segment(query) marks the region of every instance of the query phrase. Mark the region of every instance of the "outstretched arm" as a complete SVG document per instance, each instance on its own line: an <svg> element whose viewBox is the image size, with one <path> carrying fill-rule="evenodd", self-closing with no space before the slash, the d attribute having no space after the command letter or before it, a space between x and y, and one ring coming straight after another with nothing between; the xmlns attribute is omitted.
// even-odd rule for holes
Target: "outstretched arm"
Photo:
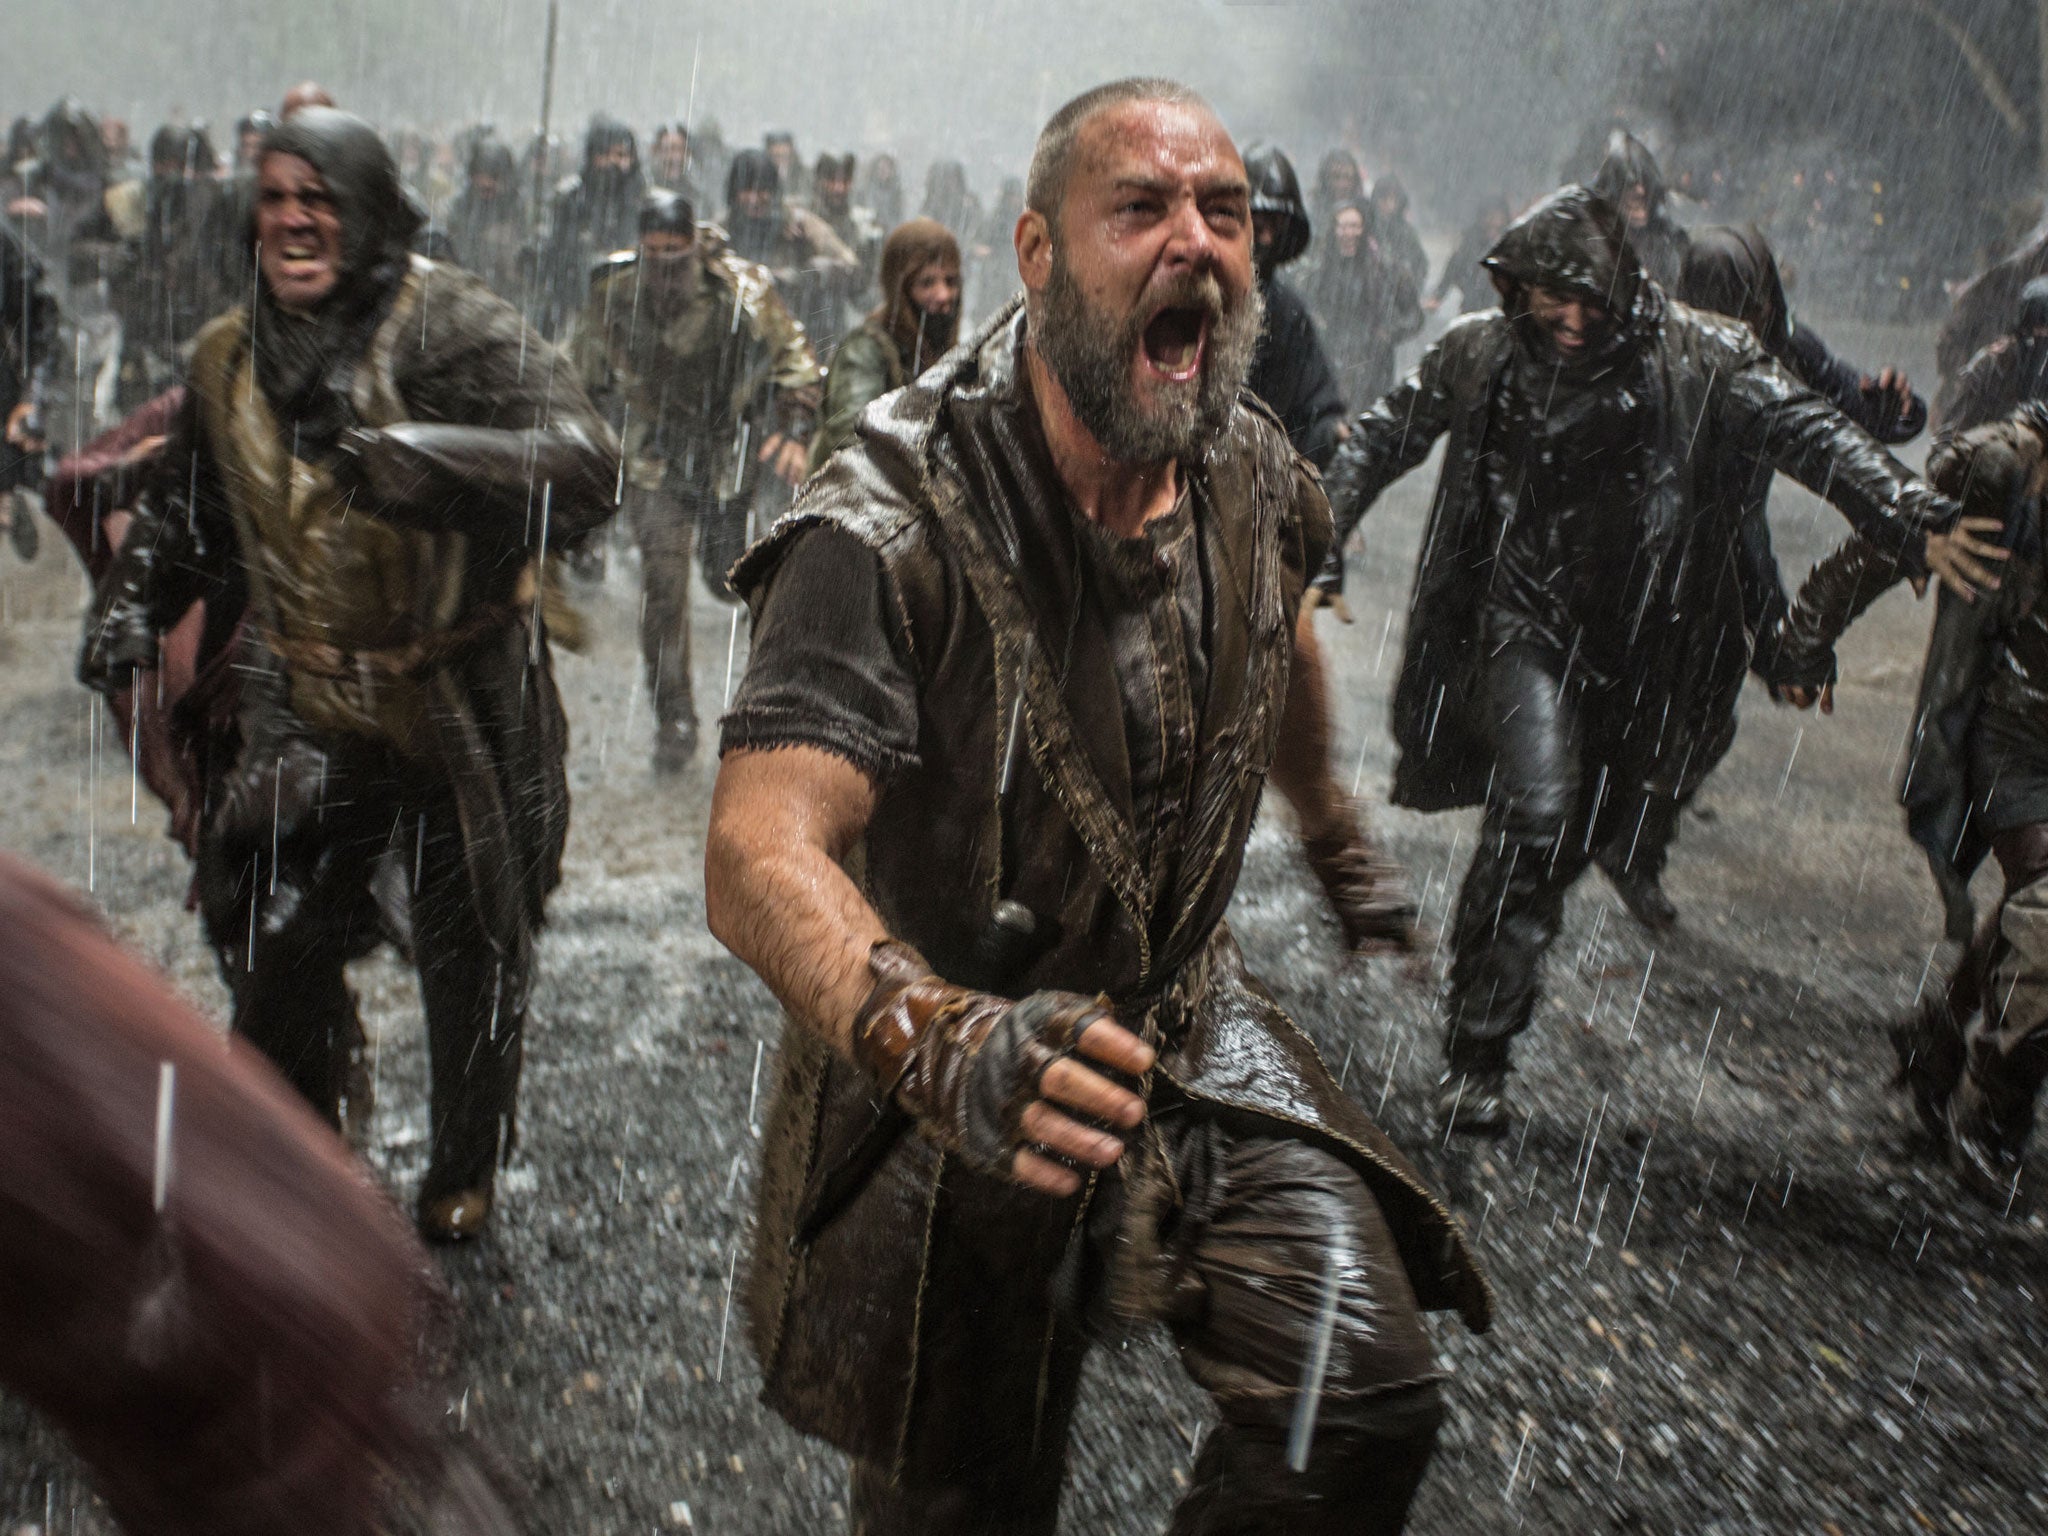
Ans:
<svg viewBox="0 0 2048 1536"><path fill-rule="evenodd" d="M1362 807L1341 787L1330 766L1334 741L1327 677L1313 627L1312 610L1305 606L1298 617L1281 730L1269 777L1297 815L1305 856L1339 923L1348 951L1371 956L1406 950L1413 946L1418 913L1403 870L1375 848L1367 836Z"/></svg>
<svg viewBox="0 0 2048 1536"><path fill-rule="evenodd" d="M1326 474L1326 487L1336 524L1326 569L1316 579L1316 587L1327 592L1342 592L1343 551L1354 529L1386 486L1421 462L1451 423L1454 405L1447 377L1446 341L1441 341L1427 351L1415 370L1388 394L1360 414L1352 424L1350 436L1339 449Z"/></svg>
<svg viewBox="0 0 2048 1536"><path fill-rule="evenodd" d="M1126 1130L1143 1119L1143 1101L1083 1061L1139 1077L1152 1066L1152 1051L1088 999L1043 992L1019 1004L945 984L908 947L891 941L882 921L841 866L874 814L876 786L849 762L817 747L794 746L728 752L716 780L706 855L706 917L715 936L762 977L796 1022L872 1073L938 1144L1052 1196L1074 1194L1081 1178L1067 1163L1105 1169L1120 1158L1123 1141L1065 1111Z"/></svg>
<svg viewBox="0 0 2048 1536"><path fill-rule="evenodd" d="M1898 562L1904 575L1919 576L1932 570L1927 557L1940 557L1940 547L1928 548L1926 535L1947 529L1959 508L1911 474L1874 439L1817 393L1758 353L1751 353L1729 374L1718 394L1722 425L1731 438L1836 507L1862 537Z"/></svg>

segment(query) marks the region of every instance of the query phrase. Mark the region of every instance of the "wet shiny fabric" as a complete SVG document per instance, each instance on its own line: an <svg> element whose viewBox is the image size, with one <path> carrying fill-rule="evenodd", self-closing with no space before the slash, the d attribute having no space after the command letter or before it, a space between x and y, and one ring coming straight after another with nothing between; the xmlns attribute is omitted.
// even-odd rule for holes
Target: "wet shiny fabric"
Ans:
<svg viewBox="0 0 2048 1536"><path fill-rule="evenodd" d="M1657 728L1632 739L1630 779L1684 797L1708 763L1701 747L1725 726L1747 662L1743 546L1749 510L1747 463L1762 460L1825 496L1879 547L1915 574L1926 530L1947 523L1955 511L1820 398L1768 361L1745 328L1664 300L1631 261L1624 282L1615 263L1627 252L1602 237L1580 191L1549 198L1496 248L1497 271L1522 283L1560 266L1567 287L1612 280L1624 338L1642 354L1655 404L1647 496L1640 522L1643 583L1628 604L1643 611L1651 642L1630 649L1627 684ZM1418 809L1437 810L1483 802L1494 764L1473 705L1480 699L1481 615L1490 599L1500 532L1490 473L1503 449L1494 406L1520 344L1515 322L1492 310L1460 319L1386 398L1357 418L1327 477L1339 547L1387 484L1422 463L1440 435L1449 437L1418 568L1392 711L1398 756L1391 799Z"/></svg>
<svg viewBox="0 0 2048 1536"><path fill-rule="evenodd" d="M1553 650L1517 643L1503 648L1484 663L1481 708L1496 766L1477 847L1456 903L1447 994L1447 1052L1454 1068L1482 1068L1504 1063L1507 1043L1530 1023L1544 956L1557 936L1566 892L1598 852L1624 870L1639 856L1661 861L1663 843L1643 831L1675 812L1667 801L1633 788L1616 769L1626 737L1637 724L1629 696L1594 684Z"/></svg>
<svg viewBox="0 0 2048 1536"><path fill-rule="evenodd" d="M1656 408L1645 385L1643 359L1629 356L1614 364L1568 369L1518 348L1499 386L1494 412L1502 448L1487 475L1503 536L1482 623L1491 646L1517 641L1547 644L1570 656L1575 667L1610 687L1622 676L1630 649L1641 643L1647 602L1655 590L1654 554L1644 538L1649 462Z"/></svg>
<svg viewBox="0 0 2048 1536"><path fill-rule="evenodd" d="M1021 363L1022 319L1013 308L989 332L862 419L858 440L811 479L791 516L738 569L769 658L780 584L828 534L868 562L843 567L872 624L915 685L915 754L903 753L901 712L883 708L870 721L806 707L802 689L746 686L724 732L724 750L799 742L883 760L877 807L853 866L891 934L913 945L947 981L1016 997L1044 988L1107 997L1120 1020L1162 1048L1148 1093L1239 1140L1287 1138L1347 1166L1379 1208L1416 1302L1486 1326L1492 1301L1455 1221L1329 1072L1275 1001L1250 978L1222 920L1277 738L1296 613L1328 531L1320 493L1269 413L1248 398L1190 480L1200 627L1186 639L1180 581L1157 567L1113 572L1059 489ZM893 1134L874 1078L801 1029L781 1041L764 1149L746 1305L771 1407L913 1490L988 1478L1026 1489L1058 1484L1067 1406L1099 1287L1080 1283L1073 1254L1100 1248L1089 1222L1096 1196L1060 1202L967 1170L917 1134ZM997 898L1015 899L1050 924L1051 945L1000 977L989 973L977 946ZM1119 1318L1165 1318L1163 1295L1140 1285L1113 1298ZM1023 721L1021 769L1000 796L1004 731L1013 711ZM1140 1200L1177 1210L1160 1164ZM1102 1279L1121 1285L1159 1272L1121 1260ZM1176 835L1144 822L1172 807L1183 820ZM1150 701L1138 711L1124 680L1138 678Z"/></svg>
<svg viewBox="0 0 2048 1536"><path fill-rule="evenodd" d="M329 1124L342 1124L346 1094L369 1075L358 1057L363 1035L344 965L376 944L393 926L380 901L379 879L399 879L424 1001L431 1073L431 1147L421 1202L490 1186L502 1155L510 1151L533 955L532 925L493 935L472 898L455 795L443 778L366 741L260 735L244 755L254 783L230 786L199 845L198 884L202 916L233 998L232 1029L263 1052Z"/></svg>
<svg viewBox="0 0 2048 1536"><path fill-rule="evenodd" d="M1191 1484L1167 1529L1175 1536L1215 1533L1398 1533L1430 1457L1441 1413L1438 1370L1395 1244L1379 1209L1356 1170L1328 1152L1287 1138L1232 1135L1166 1095L1147 1133L1148 1155L1186 1204L1132 1243L1132 1213L1120 1183L1093 1210L1071 1268L1104 1290L1142 1290L1148 1299L1141 1319L1166 1325L1188 1375L1212 1397L1222 1421L1202 1447ZM946 1480L891 1483L886 1468L856 1461L851 1525L858 1536L1050 1536L1056 1527L1066 1435L1085 1345L1064 1349L1047 1383L1046 1452L1031 1461L1010 1446L958 1444ZM1285 1452L1318 1336L1327 1291L1334 1294L1330 1340L1306 1474L1289 1469ZM1160 1273L1140 1280L1115 1274L1116 1266L1150 1261Z"/></svg>

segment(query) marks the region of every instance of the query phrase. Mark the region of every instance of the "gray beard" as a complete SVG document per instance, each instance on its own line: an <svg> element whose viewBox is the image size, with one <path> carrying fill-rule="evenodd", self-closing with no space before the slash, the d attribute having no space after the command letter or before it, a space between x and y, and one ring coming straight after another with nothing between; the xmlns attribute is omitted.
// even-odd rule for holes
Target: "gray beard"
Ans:
<svg viewBox="0 0 2048 1536"><path fill-rule="evenodd" d="M1132 315L1118 325L1094 313L1055 246L1050 280L1030 326L1033 343L1064 391L1077 418L1113 462L1130 466L1199 459L1224 429L1250 368L1264 320L1264 298L1254 285L1235 309L1212 320L1200 373L1186 384L1166 386L1156 410L1141 406L1131 385L1131 364L1141 346L1146 314Z"/></svg>

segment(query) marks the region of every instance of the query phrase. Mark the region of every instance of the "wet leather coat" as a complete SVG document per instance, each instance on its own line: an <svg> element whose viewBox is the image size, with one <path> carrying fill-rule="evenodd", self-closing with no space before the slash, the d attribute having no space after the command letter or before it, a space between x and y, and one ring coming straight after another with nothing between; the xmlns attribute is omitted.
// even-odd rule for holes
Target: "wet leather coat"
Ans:
<svg viewBox="0 0 2048 1536"><path fill-rule="evenodd" d="M165 633L201 598L215 627L245 619L244 672L274 658L282 687L247 690L241 718L245 740L360 736L427 765L456 792L476 901L493 933L535 923L556 880L567 823L566 729L533 599L537 552L582 538L612 514L616 443L581 391L546 366L545 352L514 311L472 275L416 258L365 355L344 371L356 427L337 457L301 461L253 382L246 313L231 310L200 333L186 399L132 529L104 582L87 650ZM219 824L234 795L213 785L207 837L267 836L273 800L262 795L263 829ZM291 804L290 769L282 769L277 801ZM250 769L269 782L269 758Z"/></svg>
<svg viewBox="0 0 2048 1536"><path fill-rule="evenodd" d="M1997 493L1969 483L1969 451L1986 440L2013 444L2033 463L2040 450L2025 439L2048 436L2048 405L2022 404L2009 419L1939 438L1928 459L1929 478L1971 501L1965 510L2001 520L2000 543L2014 550L1998 589L1969 602L1940 589L1898 790L1909 834L1924 852L1944 903L1947 937L1968 943L1975 927L1969 880L1990 850L1992 833L2048 819L2038 786L2048 769L2048 574L2044 574L2040 499L2022 483ZM1896 566L1865 540L1855 537L1818 562L1796 597L1786 623L1786 648L1817 676L1831 659L1833 643L1869 605L1900 578Z"/></svg>
<svg viewBox="0 0 2048 1536"><path fill-rule="evenodd" d="M1045 987L1104 994L1123 1022L1159 1043L1160 1064L1145 1091L1248 1132L1307 1140L1356 1166L1383 1208L1420 1303L1486 1325L1491 1299L1456 1224L1252 977L1223 923L1278 733L1299 599L1326 546L1327 507L1271 417L1248 395L1203 463L1186 467L1205 527L1210 590L1235 594L1207 614L1207 707L1167 721L1196 767L1178 835L1150 838L1168 856L1148 859L1135 826L1121 696L1104 629L1077 614L1074 517L1048 453L1018 355L1025 321L1014 303L982 337L865 413L856 443L809 481L794 510L735 570L741 593L757 598L793 537L819 522L842 528L875 552L920 685L919 761L888 781L853 866L884 922L950 980L1019 995ZM808 1032L790 1027L781 1046L764 1154L748 1309L769 1403L796 1426L915 1481L945 1476L946 1446L1035 1445L1046 1397L1071 1390L1081 1337L1059 1273L1105 1181L1072 1200L1057 1201L964 1169L902 1126L872 1080ZM1054 924L1051 947L1011 975L988 974L976 950L999 896L1019 901ZM1028 762L999 799L1003 728L1019 695Z"/></svg>
<svg viewBox="0 0 2048 1536"><path fill-rule="evenodd" d="M1635 280L1611 288L1593 246L1597 199L1574 187L1554 195L1506 233L1492 260L1502 268L1547 267L1554 285L1631 294L1618 311L1646 350L1656 418L1641 531L1656 575L1650 588L1626 595L1642 609L1642 640L1629 657L1638 717L1658 725L1630 733L1629 780L1667 797L1691 794L1716 754L1706 748L1725 730L1751 653L1744 619L1741 532L1748 510L1747 477L1727 468L1753 456L1826 497L1880 548L1915 570L1922 534L1947 522L1955 508L1915 479L1873 440L1767 358L1746 327L1669 302L1627 255ZM1449 438L1412 595L1403 662L1392 705L1398 753L1391 798L1416 809L1439 810L1482 802L1493 761L1469 709L1478 698L1479 616L1487 600L1501 528L1485 467L1500 438L1493 416L1517 339L1514 320L1492 310L1457 320L1403 383L1357 419L1329 474L1339 549L1387 484L1421 463L1440 435Z"/></svg>

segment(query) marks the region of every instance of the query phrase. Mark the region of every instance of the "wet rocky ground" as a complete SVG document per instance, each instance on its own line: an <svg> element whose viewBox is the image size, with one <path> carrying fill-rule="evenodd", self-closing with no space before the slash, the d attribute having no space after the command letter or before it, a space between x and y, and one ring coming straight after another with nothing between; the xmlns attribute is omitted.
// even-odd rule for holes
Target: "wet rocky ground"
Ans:
<svg viewBox="0 0 2048 1536"><path fill-rule="evenodd" d="M2044 1223L1979 1211L1912 1147L1882 1033L1938 964L1939 907L1890 800L1928 613L1901 593L1887 598L1846 646L1838 713L1821 721L1746 698L1741 738L1687 823L1669 882L1684 924L1653 944L1593 876L1573 894L1537 1021L1519 1056L1528 1115L1515 1136L1478 1150L1437 1144L1425 1112L1436 1064L1433 968L1342 961L1278 808L1261 820L1231 920L1251 960L1361 1097L1466 1215L1499 1293L1499 1324L1480 1339L1438 1320L1453 1413L1413 1527L1420 1532L2011 1532L2048 1529ZM763 1061L779 1025L767 992L704 932L700 866L711 767L656 781L630 638L635 599L629 562L595 603L592 651L559 662L574 729L575 825L531 1026L520 1149L490 1238L439 1259L462 1312L448 1402L493 1439L532 1489L537 1528L559 1533L834 1531L843 1525L843 1461L788 1431L757 1404L758 1374L730 1305L756 1157ZM182 898L187 872L145 796L133 821L126 763L101 752L93 709L69 679L79 587L56 549L34 567L0 566L0 844L91 890L120 932L216 1018L224 999ZM1065 1530L1119 1536L1161 1526L1207 1421L1165 1345L1144 1339L1094 1362L1079 1423ZM1416 474L1375 510L1353 585L1356 625L1324 621L1339 687L1344 771L1372 794L1386 783L1385 699L1430 478ZM401 1199L423 1166L425 1058L412 980L383 957L356 973L378 1044L379 1104L366 1152ZM107 1530L73 1461L22 1406L0 1399L0 1532ZM1474 818L1383 811L1378 820L1440 926L1472 843ZM1834 515L1781 481L1774 516L1781 556L1795 577L1837 534ZM696 685L709 713L727 686L730 613L706 602L698 611ZM1844 329L1850 354L1922 362L1920 337Z"/></svg>

